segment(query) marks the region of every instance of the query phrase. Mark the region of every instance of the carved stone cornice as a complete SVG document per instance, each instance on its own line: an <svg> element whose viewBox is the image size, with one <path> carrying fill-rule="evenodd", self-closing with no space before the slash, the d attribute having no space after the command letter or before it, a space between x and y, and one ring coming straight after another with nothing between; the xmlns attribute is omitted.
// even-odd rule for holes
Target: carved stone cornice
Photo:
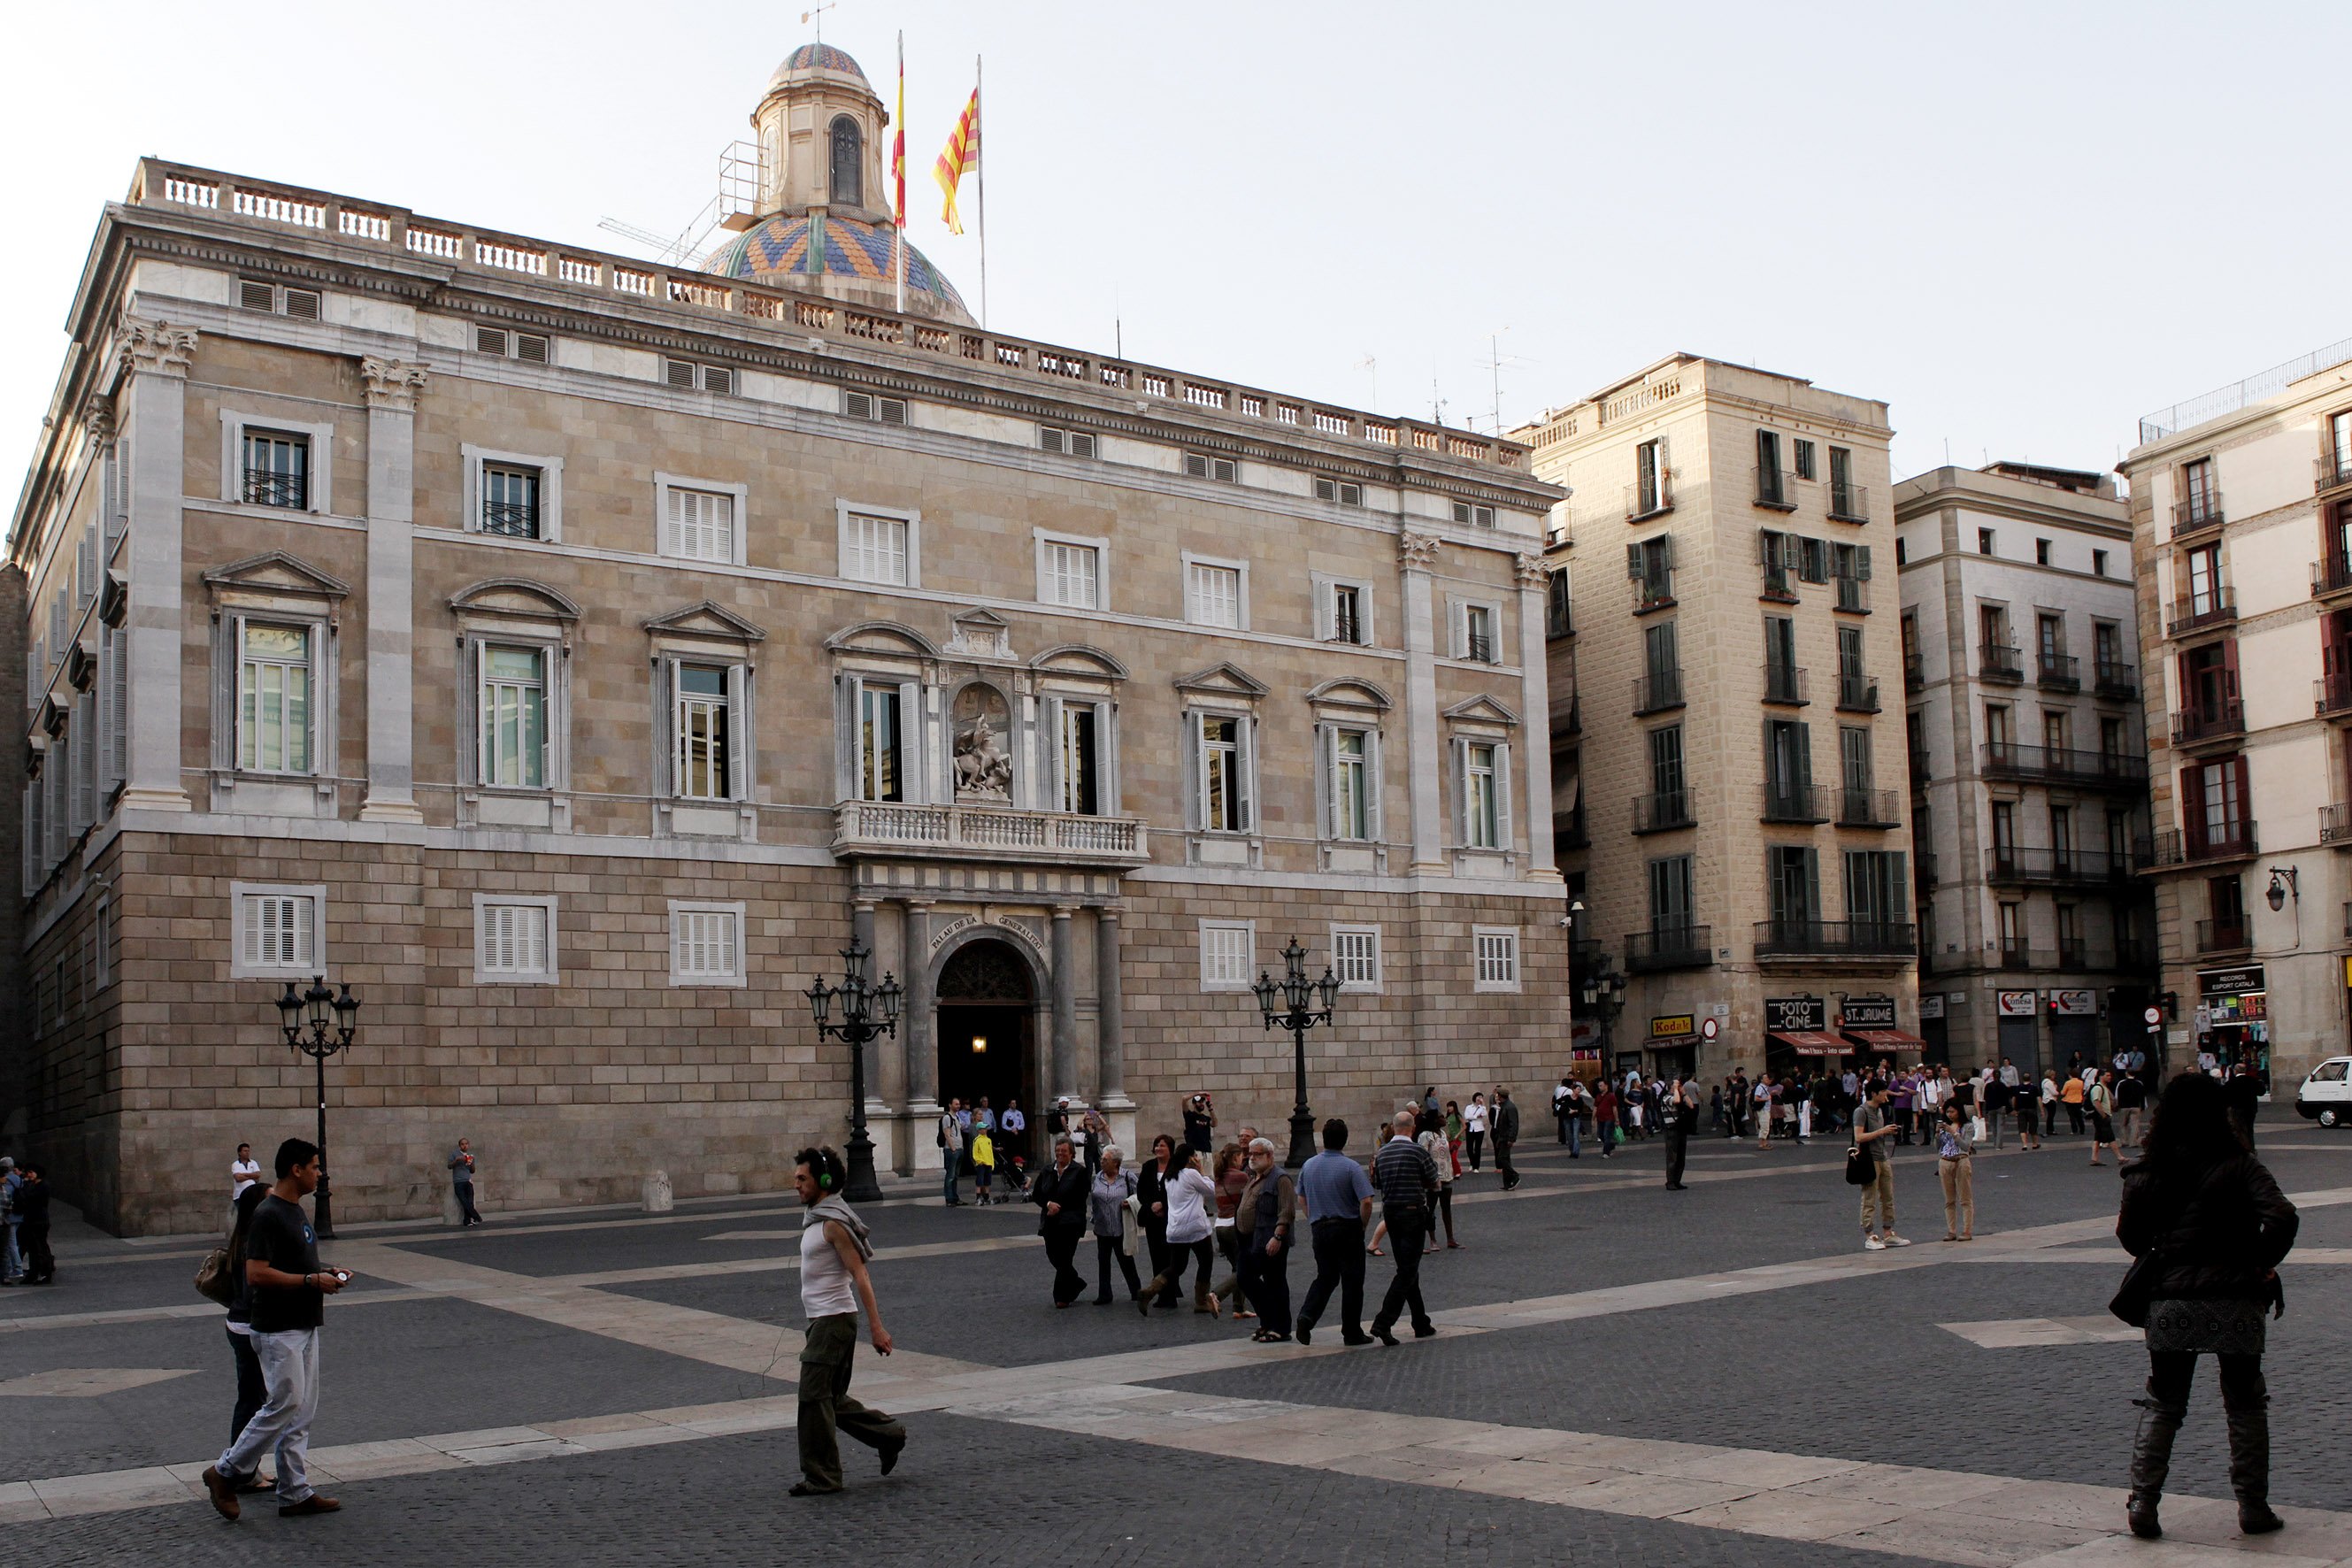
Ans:
<svg viewBox="0 0 2352 1568"><path fill-rule="evenodd" d="M112 441L116 433L116 420L114 400L110 397L94 395L85 402L82 414L82 423L86 437L92 448L101 448Z"/></svg>
<svg viewBox="0 0 2352 1568"><path fill-rule="evenodd" d="M365 397L368 407L414 414L417 395L427 381L427 373L421 364L368 355L360 359L360 371L365 384Z"/></svg>
<svg viewBox="0 0 2352 1568"><path fill-rule="evenodd" d="M116 342L116 353L124 374L153 374L184 379L199 334L193 329L173 326L166 321L125 317Z"/></svg>
<svg viewBox="0 0 2352 1568"><path fill-rule="evenodd" d="M1515 578L1523 590L1543 589L1548 584L1549 570L1542 556L1531 553L1522 552L1517 555L1515 563Z"/></svg>
<svg viewBox="0 0 2352 1568"><path fill-rule="evenodd" d="M1433 568L1443 542L1437 536L1406 531L1400 535L1399 543L1400 563L1404 570L1427 572Z"/></svg>

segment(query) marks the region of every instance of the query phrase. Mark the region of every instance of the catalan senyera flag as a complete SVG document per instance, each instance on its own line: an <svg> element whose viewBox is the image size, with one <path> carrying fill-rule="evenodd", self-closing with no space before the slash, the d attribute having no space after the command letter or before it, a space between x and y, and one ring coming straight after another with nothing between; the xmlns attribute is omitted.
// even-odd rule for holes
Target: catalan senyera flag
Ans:
<svg viewBox="0 0 2352 1568"><path fill-rule="evenodd" d="M898 97L892 151L892 171L895 191L895 223L902 231L906 225L905 132L905 82L903 51L901 47L898 68Z"/></svg>
<svg viewBox="0 0 2352 1568"><path fill-rule="evenodd" d="M976 167L980 154L980 91L977 85L967 105L958 120L935 165L934 175L944 195L943 220L952 234L963 234L957 207L959 183L967 170Z"/></svg>

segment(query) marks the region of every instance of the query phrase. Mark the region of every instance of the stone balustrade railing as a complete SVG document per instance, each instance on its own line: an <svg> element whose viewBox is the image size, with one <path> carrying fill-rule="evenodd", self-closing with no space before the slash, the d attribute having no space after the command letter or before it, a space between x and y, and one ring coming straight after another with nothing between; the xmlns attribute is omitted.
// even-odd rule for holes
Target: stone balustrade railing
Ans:
<svg viewBox="0 0 2352 1568"><path fill-rule="evenodd" d="M1043 860L1130 864L1149 859L1148 830L1139 819L967 805L918 805L846 801L837 805L834 849L837 855L867 854L1003 857Z"/></svg>

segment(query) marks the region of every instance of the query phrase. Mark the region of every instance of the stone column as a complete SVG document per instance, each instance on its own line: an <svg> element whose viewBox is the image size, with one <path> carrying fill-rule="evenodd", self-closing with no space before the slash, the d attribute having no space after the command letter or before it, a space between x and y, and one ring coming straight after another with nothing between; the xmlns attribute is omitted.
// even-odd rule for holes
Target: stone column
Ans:
<svg viewBox="0 0 2352 1568"><path fill-rule="evenodd" d="M366 790L361 819L420 824L424 818L414 796L414 586L415 409L427 373L413 363L363 355L360 363L368 409L366 598Z"/></svg>
<svg viewBox="0 0 2352 1568"><path fill-rule="evenodd" d="M1516 562L1522 677L1524 809L1529 860L1527 875L1530 879L1559 881L1554 848L1545 601L1549 574L1540 555L1520 553Z"/></svg>
<svg viewBox="0 0 2352 1568"><path fill-rule="evenodd" d="M1442 773L1443 753L1437 721L1437 699L1434 668L1436 630L1431 574L1441 542L1436 537L1406 531L1400 538L1403 634L1406 655L1405 715L1412 843L1412 869L1418 874L1437 874L1448 870L1444 850Z"/></svg>
<svg viewBox="0 0 2352 1568"><path fill-rule="evenodd" d="M1050 1094L1076 1096L1077 1089L1073 906L1058 905L1052 911L1051 963L1051 1023L1053 1077Z"/></svg>
<svg viewBox="0 0 2352 1568"><path fill-rule="evenodd" d="M1120 942L1120 911L1113 906L1096 910L1098 1057L1097 1102L1106 1110L1132 1108L1124 1088L1123 998Z"/></svg>
<svg viewBox="0 0 2352 1568"><path fill-rule="evenodd" d="M932 904L929 900L912 900L905 901L905 1012L901 1033L908 1114L937 1111L935 1042L936 1013L933 968L930 960Z"/></svg>
<svg viewBox="0 0 2352 1568"><path fill-rule="evenodd" d="M126 626L129 647L124 808L186 812L193 808L181 781L183 639L183 521L185 381L197 334L194 330L128 318L116 347L125 384L116 402L131 459L121 478L128 498L129 603Z"/></svg>

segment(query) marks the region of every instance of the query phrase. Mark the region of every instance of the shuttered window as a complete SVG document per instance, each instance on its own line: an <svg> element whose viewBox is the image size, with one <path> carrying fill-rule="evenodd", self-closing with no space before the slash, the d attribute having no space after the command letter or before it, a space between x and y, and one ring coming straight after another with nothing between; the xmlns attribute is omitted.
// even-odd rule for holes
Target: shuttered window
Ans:
<svg viewBox="0 0 2352 1568"><path fill-rule="evenodd" d="M745 976L741 942L743 906L675 902L671 905L672 983L679 984L741 984Z"/></svg>
<svg viewBox="0 0 2352 1568"><path fill-rule="evenodd" d="M477 902L477 969L479 979L543 980L554 977L552 899L496 899L485 897Z"/></svg>
<svg viewBox="0 0 2352 1568"><path fill-rule="evenodd" d="M665 520L663 553L677 558L732 564L736 559L736 498L729 493L673 486L667 489L667 514Z"/></svg>

